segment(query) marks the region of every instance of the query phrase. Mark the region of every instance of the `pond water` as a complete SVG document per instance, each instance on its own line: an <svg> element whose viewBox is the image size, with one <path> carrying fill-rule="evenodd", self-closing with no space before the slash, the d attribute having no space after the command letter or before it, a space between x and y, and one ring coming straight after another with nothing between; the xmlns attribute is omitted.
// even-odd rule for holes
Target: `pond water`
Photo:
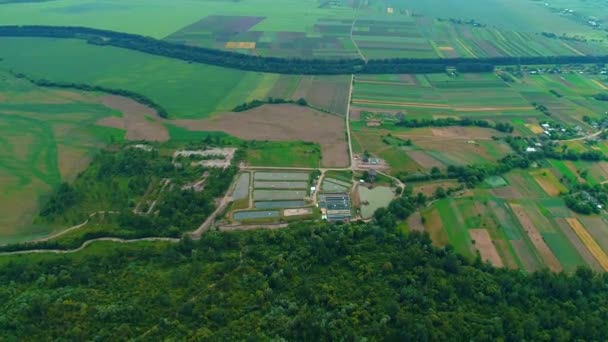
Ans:
<svg viewBox="0 0 608 342"><path fill-rule="evenodd" d="M233 214L234 219L239 220L253 219L270 218L278 218L280 215L280 211L241 211L243 212L238 212Z"/></svg>
<svg viewBox="0 0 608 342"><path fill-rule="evenodd" d="M257 201L259 202L255 202L255 208L266 209L292 208L296 208L305 206L307 204L303 201Z"/></svg>

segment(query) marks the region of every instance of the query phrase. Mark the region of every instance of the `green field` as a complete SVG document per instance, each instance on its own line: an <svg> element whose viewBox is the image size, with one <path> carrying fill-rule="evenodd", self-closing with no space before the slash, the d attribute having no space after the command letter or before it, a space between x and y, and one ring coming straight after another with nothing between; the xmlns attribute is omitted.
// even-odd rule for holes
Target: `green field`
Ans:
<svg viewBox="0 0 608 342"><path fill-rule="evenodd" d="M96 126L95 122L104 117L121 114L101 105L97 95L68 91L58 91L39 88L5 73L0 73L0 133L2 145L0 166L0 244L21 241L43 236L51 232L54 228L44 225L31 225L32 219L37 213L40 203L44 203L52 190L56 188L62 180L73 180L79 172L85 169L90 159L103 146L113 141L118 142L123 139L124 132L117 129Z"/></svg>
<svg viewBox="0 0 608 342"><path fill-rule="evenodd" d="M193 64L178 60L112 47L101 47L87 44L83 41L41 38L0 38L1 61L0 69L23 73L34 79L46 79L59 82L69 82L104 86L109 88L130 90L153 99L167 110L171 118L203 118L213 114L231 111L237 105L255 100L265 100L269 97L296 100L303 97L313 106L333 113L344 114L346 110L350 77L346 76L326 76L307 77L247 72L201 64ZM45 55L45 63L37 63L40 55Z"/></svg>
<svg viewBox="0 0 608 342"><path fill-rule="evenodd" d="M321 154L319 146L315 144L296 142L267 142L263 143L258 143L248 149L245 158L251 166L292 167L299 167L316 168L320 166Z"/></svg>

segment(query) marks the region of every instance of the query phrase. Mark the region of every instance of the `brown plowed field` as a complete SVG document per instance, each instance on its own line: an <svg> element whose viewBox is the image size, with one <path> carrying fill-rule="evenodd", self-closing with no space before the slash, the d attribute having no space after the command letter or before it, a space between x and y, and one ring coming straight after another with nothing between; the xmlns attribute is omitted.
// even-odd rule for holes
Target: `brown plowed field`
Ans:
<svg viewBox="0 0 608 342"><path fill-rule="evenodd" d="M407 220L407 224L411 231L424 232L424 226L422 222L422 217L419 211L416 211L415 213L410 216Z"/></svg>
<svg viewBox="0 0 608 342"><path fill-rule="evenodd" d="M530 218L520 205L516 204L511 204L511 207L517 218L529 237L534 246L540 254L544 261L546 266L552 271L559 272L563 270L561 265L542 237Z"/></svg>
<svg viewBox="0 0 608 342"><path fill-rule="evenodd" d="M327 114L305 107L287 104L279 105L266 105L244 112L230 112L218 115L208 119L200 120L173 120L171 123L189 130L198 131L222 131L242 139L249 140L294 141L303 141L319 143L322 150L322 165L328 167L344 167L349 165L348 151L345 135L345 123L343 118L335 115Z"/></svg>
<svg viewBox="0 0 608 342"><path fill-rule="evenodd" d="M157 120L157 114L153 109L128 98L114 95L108 95L101 98L101 103L107 107L123 112L123 117L109 117L102 119L97 122L98 125L122 129L127 131L125 138L129 140L166 141L169 140L169 135L165 126ZM152 120L147 119L152 118Z"/></svg>
<svg viewBox="0 0 608 342"><path fill-rule="evenodd" d="M472 240L475 241L475 248L479 251L481 258L484 262L489 261L496 267L505 267L492 240L487 230L485 229L471 229L468 231Z"/></svg>

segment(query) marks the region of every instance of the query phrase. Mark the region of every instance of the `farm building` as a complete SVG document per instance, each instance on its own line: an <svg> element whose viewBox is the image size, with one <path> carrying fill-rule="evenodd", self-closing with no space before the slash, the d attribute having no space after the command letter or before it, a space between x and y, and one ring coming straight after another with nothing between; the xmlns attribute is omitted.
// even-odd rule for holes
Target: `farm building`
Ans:
<svg viewBox="0 0 608 342"><path fill-rule="evenodd" d="M325 219L329 222L333 222L342 221L346 222L350 221L352 215L350 194L342 194L326 194L320 195L319 201L319 205L324 219Z"/></svg>

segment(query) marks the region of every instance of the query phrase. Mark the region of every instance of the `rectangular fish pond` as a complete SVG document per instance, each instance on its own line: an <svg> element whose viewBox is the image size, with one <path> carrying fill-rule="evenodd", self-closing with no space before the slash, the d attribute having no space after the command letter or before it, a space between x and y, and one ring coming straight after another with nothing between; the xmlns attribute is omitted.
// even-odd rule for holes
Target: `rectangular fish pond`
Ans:
<svg viewBox="0 0 608 342"><path fill-rule="evenodd" d="M280 217L280 211L276 210L270 210L266 211L243 211L237 212L233 214L233 218L236 220L260 219L267 218L276 218Z"/></svg>
<svg viewBox="0 0 608 342"><path fill-rule="evenodd" d="M297 208L306 206L306 203L303 201L257 201L259 202L255 202L255 208L264 209L270 209L291 208Z"/></svg>

